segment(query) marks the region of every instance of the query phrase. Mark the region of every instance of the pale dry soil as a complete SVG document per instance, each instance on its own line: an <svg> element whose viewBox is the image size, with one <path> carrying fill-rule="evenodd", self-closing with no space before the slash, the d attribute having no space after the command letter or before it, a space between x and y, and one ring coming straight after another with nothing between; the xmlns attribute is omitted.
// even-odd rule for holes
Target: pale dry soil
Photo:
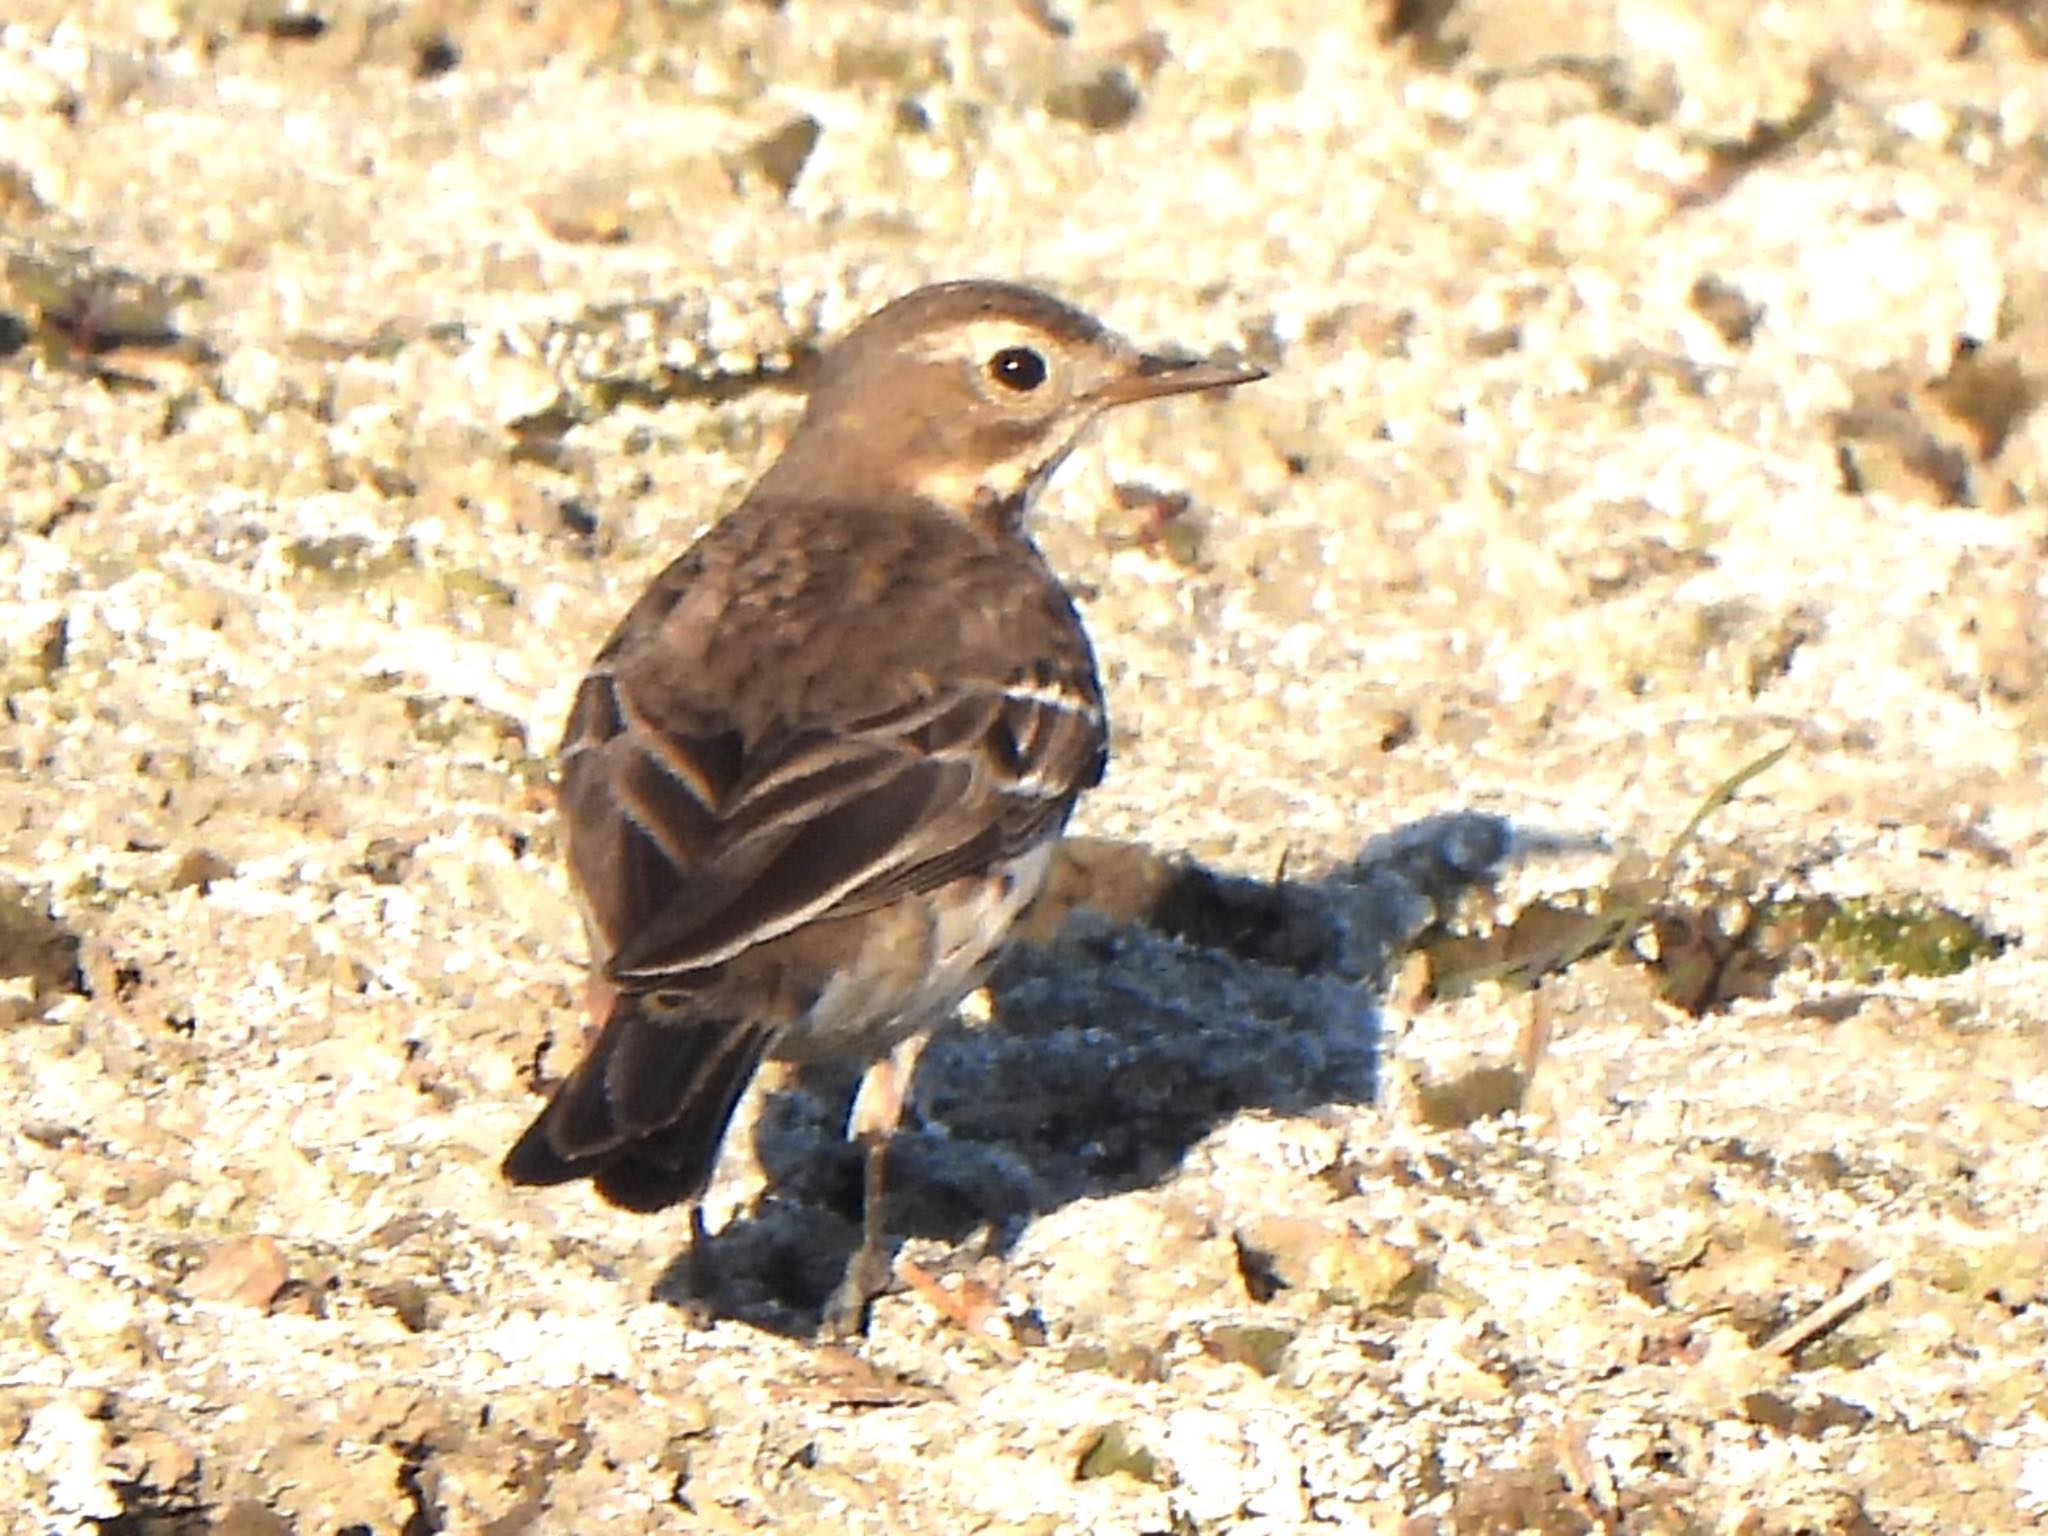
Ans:
<svg viewBox="0 0 2048 1536"><path fill-rule="evenodd" d="M1451 0L1448 4L421 3L14 0L0 38L0 1525L28 1533L578 1531L1955 1533L2048 1523L2048 1005L2043 573L2048 442L2048 21L2038 3ZM1113 422L1053 487L1039 537L1086 607L1112 695L1117 761L1075 829L1090 838L983 1010L930 1052L896 1166L902 1282L851 1349L813 1334L858 1211L831 1083L783 1083L758 1104L718 1200L715 1285L692 1296L681 1219L626 1219L581 1192L508 1189L495 1168L580 1028L581 945L555 848L548 761L570 688L624 603L774 454L820 343L918 282L976 273L1041 281L1149 343L1241 347L1273 368L1266 384Z"/></svg>

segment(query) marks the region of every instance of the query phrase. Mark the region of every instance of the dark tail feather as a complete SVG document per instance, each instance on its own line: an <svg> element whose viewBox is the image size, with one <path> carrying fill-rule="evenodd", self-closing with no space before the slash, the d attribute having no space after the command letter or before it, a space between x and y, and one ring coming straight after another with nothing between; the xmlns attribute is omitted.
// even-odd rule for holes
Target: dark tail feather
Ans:
<svg viewBox="0 0 2048 1536"><path fill-rule="evenodd" d="M503 1160L503 1175L516 1184L549 1185L589 1177L609 1203L634 1211L654 1211L697 1197L710 1179L726 1127L770 1043L774 1031L756 1024L657 1011L646 996L620 995L598 1039Z"/></svg>

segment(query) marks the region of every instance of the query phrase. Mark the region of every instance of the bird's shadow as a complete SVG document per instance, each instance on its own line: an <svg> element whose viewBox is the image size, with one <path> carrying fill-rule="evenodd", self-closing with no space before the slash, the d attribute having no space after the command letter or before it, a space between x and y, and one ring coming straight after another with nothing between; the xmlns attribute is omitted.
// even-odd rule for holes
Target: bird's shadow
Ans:
<svg viewBox="0 0 2048 1536"><path fill-rule="evenodd" d="M1584 843L1528 831L1490 814L1465 811L1426 818L1372 840L1348 866L1313 882L1226 877L1121 843L1072 842L1024 937L991 977L995 1013L984 1027L942 1029L921 1060L904 1126L889 1145L886 1226L893 1243L914 1235L1005 1250L1031 1218L1073 1200L1139 1189L1169 1176L1190 1147L1240 1110L1288 1113L1377 1098L1386 990L1402 955L1467 892L1490 884L1519 859ZM768 1182L761 1200L706 1240L704 1252L678 1254L655 1287L656 1297L793 1336L811 1335L860 1238L860 1154L841 1135L856 1071L819 1069L767 1098L753 1127L753 1149Z"/></svg>

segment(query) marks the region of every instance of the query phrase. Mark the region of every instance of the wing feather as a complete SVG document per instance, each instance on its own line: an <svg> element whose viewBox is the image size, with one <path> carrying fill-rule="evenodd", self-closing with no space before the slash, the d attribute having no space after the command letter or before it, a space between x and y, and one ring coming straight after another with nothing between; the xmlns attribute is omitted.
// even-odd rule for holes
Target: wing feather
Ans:
<svg viewBox="0 0 2048 1536"><path fill-rule="evenodd" d="M573 859L585 892L619 893L595 918L608 943L610 976L625 988L648 988L709 967L811 921L866 911L1012 857L1062 825L1078 795L1100 777L1104 751L1103 717L1091 691L1023 678L1010 683L934 690L844 724L788 731L717 764L690 740L661 730L627 700L577 713L614 730L608 741L577 740L565 754L564 795Z"/></svg>

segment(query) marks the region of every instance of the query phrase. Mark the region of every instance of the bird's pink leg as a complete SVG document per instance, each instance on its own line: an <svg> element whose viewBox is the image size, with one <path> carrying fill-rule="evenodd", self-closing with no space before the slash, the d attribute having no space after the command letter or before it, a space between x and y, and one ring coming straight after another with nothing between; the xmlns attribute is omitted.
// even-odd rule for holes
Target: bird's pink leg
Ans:
<svg viewBox="0 0 2048 1536"><path fill-rule="evenodd" d="M863 1331L868 1305L886 1284L884 1201L886 1155L889 1142L900 1122L909 1087L928 1036L921 1032L903 1040L866 1070L849 1113L847 1137L863 1149L862 1238L845 1276L826 1309L825 1322L831 1331L843 1337Z"/></svg>

